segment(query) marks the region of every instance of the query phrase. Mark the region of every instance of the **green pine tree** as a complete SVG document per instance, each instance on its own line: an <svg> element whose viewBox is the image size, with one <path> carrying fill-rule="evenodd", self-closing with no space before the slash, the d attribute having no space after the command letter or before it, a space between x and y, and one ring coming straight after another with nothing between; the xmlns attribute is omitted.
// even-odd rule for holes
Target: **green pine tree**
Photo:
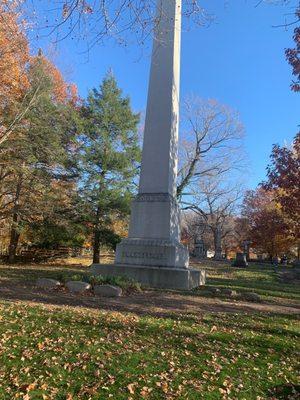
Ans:
<svg viewBox="0 0 300 400"><path fill-rule="evenodd" d="M86 212L86 220L90 224L93 238L93 263L100 263L100 246L104 244L115 245L118 239L111 228L112 217L120 218L128 214L131 196L134 189L133 182L137 173L138 163L140 159L140 150L137 129L140 117L132 111L129 98L122 96L122 92L118 87L115 79L110 72L103 81L99 89L92 89L82 110L82 115L85 121L85 129L82 137L81 166L81 196L85 204Z"/></svg>

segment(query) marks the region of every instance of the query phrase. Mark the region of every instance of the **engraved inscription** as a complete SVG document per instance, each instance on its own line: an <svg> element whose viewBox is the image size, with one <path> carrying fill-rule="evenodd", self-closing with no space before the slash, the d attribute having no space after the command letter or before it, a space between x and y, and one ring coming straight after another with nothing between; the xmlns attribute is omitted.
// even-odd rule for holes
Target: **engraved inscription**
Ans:
<svg viewBox="0 0 300 400"><path fill-rule="evenodd" d="M139 252L133 251L131 252L125 251L122 252L122 257L129 258L144 259L161 260L166 259L165 255L162 253L157 253L143 252Z"/></svg>
<svg viewBox="0 0 300 400"><path fill-rule="evenodd" d="M176 243L169 241L171 240L159 239L143 239L131 238L127 238L122 240L122 244L125 244L131 246L158 246L169 247L174 245Z"/></svg>
<svg viewBox="0 0 300 400"><path fill-rule="evenodd" d="M135 199L136 202L166 202L170 201L171 202L175 201L175 200L170 194L166 193L141 193L143 194L138 194L136 198Z"/></svg>

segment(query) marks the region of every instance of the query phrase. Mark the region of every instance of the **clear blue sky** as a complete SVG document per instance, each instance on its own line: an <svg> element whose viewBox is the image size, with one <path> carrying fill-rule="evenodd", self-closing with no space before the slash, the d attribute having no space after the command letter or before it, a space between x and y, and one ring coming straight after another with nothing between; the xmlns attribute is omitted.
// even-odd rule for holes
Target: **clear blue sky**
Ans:
<svg viewBox="0 0 300 400"><path fill-rule="evenodd" d="M182 54L181 95L196 94L205 98L213 98L239 111L246 130L245 146L251 163L249 176L246 183L248 187L254 187L263 179L273 143L283 144L291 141L297 130L300 123L300 96L290 91L289 86L292 78L291 70L284 57L284 48L292 46L292 29L276 28L271 27L283 23L285 14L292 11L287 7L281 6L261 5L255 9L256 0L205 0L202 5L208 5L208 10L216 15L216 20L207 28L194 27L188 31L183 31ZM57 65L66 73L68 79L76 83L82 96L86 95L88 89L99 84L108 69L112 68L121 88L130 96L135 110L145 111L150 60L150 48L141 49L136 46L125 48L110 44L93 48L88 55L80 54L81 45L70 40L66 40L60 44L56 58ZM45 41L43 48L49 45Z"/></svg>

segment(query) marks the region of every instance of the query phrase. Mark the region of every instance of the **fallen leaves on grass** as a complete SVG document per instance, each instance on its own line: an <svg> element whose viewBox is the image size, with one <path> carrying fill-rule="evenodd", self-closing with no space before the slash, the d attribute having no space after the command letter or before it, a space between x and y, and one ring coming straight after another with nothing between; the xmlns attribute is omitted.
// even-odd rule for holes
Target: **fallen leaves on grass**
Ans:
<svg viewBox="0 0 300 400"><path fill-rule="evenodd" d="M0 324L0 399L9 400L22 392L20 399L27 395L27 400L67 399L71 400L108 398L127 399L145 398L150 399L203 398L207 400L217 398L246 399L250 390L253 399L267 392L270 386L288 382L292 383L296 378L296 362L293 352L298 345L293 319L280 317L218 314L205 316L201 319L180 317L176 320L165 318L139 317L133 314L54 308L50 310L40 307L26 307L8 304L0 306L0 314L5 322Z"/></svg>

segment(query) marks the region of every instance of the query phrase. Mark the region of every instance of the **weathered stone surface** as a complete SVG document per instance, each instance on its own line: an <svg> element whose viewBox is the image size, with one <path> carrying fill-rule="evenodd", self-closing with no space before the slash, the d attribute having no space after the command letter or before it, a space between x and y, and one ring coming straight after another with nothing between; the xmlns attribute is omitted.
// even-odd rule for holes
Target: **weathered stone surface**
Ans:
<svg viewBox="0 0 300 400"><path fill-rule="evenodd" d="M248 265L247 258L246 260L246 255L243 253L237 253L236 256L236 260L234 262L234 266L237 267L247 267Z"/></svg>
<svg viewBox="0 0 300 400"><path fill-rule="evenodd" d="M196 239L194 245L194 250L193 255L198 259L203 259L207 257L207 250L204 241L201 239Z"/></svg>
<svg viewBox="0 0 300 400"><path fill-rule="evenodd" d="M252 292L246 292L248 293L244 293L243 296L245 300L255 302L259 302L261 301L261 297L256 293Z"/></svg>
<svg viewBox="0 0 300 400"><path fill-rule="evenodd" d="M209 287L210 292L215 295L220 294L221 294L221 290L218 288L211 287L210 289Z"/></svg>
<svg viewBox="0 0 300 400"><path fill-rule="evenodd" d="M161 288L185 290L189 290L205 284L206 278L206 274L205 270L200 270L179 268L149 267L145 266L106 264L93 264L91 268L91 275L114 276L124 276L130 278L132 278L143 285L155 288Z"/></svg>
<svg viewBox="0 0 300 400"><path fill-rule="evenodd" d="M150 239L143 239L129 238L124 240L117 246L116 255L116 264L127 265L137 265L154 266L165 267L184 268L188 268L189 257L187 248L177 240ZM140 216L139 220L147 218L151 218L151 214L143 216Z"/></svg>
<svg viewBox="0 0 300 400"><path fill-rule="evenodd" d="M45 278L39 278L36 283L36 287L37 286L41 288L51 290L51 289L55 289L59 287L60 287L61 283L58 281L53 279Z"/></svg>
<svg viewBox="0 0 300 400"><path fill-rule="evenodd" d="M120 297L122 294L122 289L119 287L114 286L110 285L96 285L94 288L94 292L96 295L108 297Z"/></svg>
<svg viewBox="0 0 300 400"><path fill-rule="evenodd" d="M77 281L70 281L66 283L66 286L70 292L81 293L83 293L91 289L91 285L85 282Z"/></svg>
<svg viewBox="0 0 300 400"><path fill-rule="evenodd" d="M237 292L234 290L227 288L225 288L221 290L222 293L230 297L234 297L237 296Z"/></svg>

